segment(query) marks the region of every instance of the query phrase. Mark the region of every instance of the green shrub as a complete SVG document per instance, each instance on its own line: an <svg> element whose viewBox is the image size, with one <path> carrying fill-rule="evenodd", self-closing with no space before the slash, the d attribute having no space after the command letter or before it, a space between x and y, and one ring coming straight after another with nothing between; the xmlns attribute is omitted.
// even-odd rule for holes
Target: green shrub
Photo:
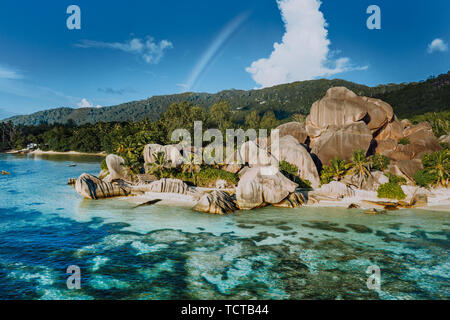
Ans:
<svg viewBox="0 0 450 320"><path fill-rule="evenodd" d="M422 187L428 188L432 185L437 183L438 179L438 177L434 174L430 173L425 170L418 170L414 175L414 180L416 185Z"/></svg>
<svg viewBox="0 0 450 320"><path fill-rule="evenodd" d="M103 158L103 159L100 164L101 171L102 170L108 171L108 168L106 162L106 158Z"/></svg>
<svg viewBox="0 0 450 320"><path fill-rule="evenodd" d="M383 155L377 154L375 154L370 157L371 165L373 166L371 166L373 170L383 171L387 169L390 163L390 162L389 158Z"/></svg>
<svg viewBox="0 0 450 320"><path fill-rule="evenodd" d="M437 151L430 154L425 154L422 160L422 163L426 172L438 178L434 184L439 185L443 187L448 187L448 182L450 178L450 150L445 150Z"/></svg>
<svg viewBox="0 0 450 320"><path fill-rule="evenodd" d="M340 160L337 157L330 161L330 165L324 165L320 176L321 184L327 184L334 180L336 181L340 181L347 173L349 168L349 164L344 160Z"/></svg>
<svg viewBox="0 0 450 320"><path fill-rule="evenodd" d="M206 187L215 187L216 181L220 179L224 180L233 185L237 185L238 181L238 177L234 174L220 169L208 167L203 167L200 171L194 174L194 181L197 186Z"/></svg>
<svg viewBox="0 0 450 320"><path fill-rule="evenodd" d="M289 179L294 182L298 184L300 188L309 189L311 188L311 183L309 180L305 180L301 179L298 175L299 169L295 165L290 163L286 161L280 161L279 164L279 168L281 173Z"/></svg>
<svg viewBox="0 0 450 320"><path fill-rule="evenodd" d="M405 178L403 177L397 176L393 174L389 173L386 173L386 175L389 179L390 184L391 183L395 183L401 185L406 185L407 182Z"/></svg>
<svg viewBox="0 0 450 320"><path fill-rule="evenodd" d="M410 140L408 138L404 137L405 138L401 138L398 143L402 145L406 145L410 144Z"/></svg>
<svg viewBox="0 0 450 320"><path fill-rule="evenodd" d="M390 182L379 186L377 192L377 196L380 198L384 198L402 200L406 198L406 195L401 188L401 186L395 183Z"/></svg>

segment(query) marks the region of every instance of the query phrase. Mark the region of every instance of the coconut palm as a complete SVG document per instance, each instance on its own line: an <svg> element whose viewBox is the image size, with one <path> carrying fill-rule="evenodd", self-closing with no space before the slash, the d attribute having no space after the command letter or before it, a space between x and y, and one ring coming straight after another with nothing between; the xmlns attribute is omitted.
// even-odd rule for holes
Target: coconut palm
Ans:
<svg viewBox="0 0 450 320"><path fill-rule="evenodd" d="M153 163L149 164L150 168L148 173L153 174L160 178L163 176L164 168L165 170L166 160L166 154L163 152L158 152L153 154L153 158L156 160Z"/></svg>
<svg viewBox="0 0 450 320"><path fill-rule="evenodd" d="M344 160L340 159L336 157L330 161L330 165L327 165L323 166L323 169L321 175L321 180L322 184L326 184L334 180L335 181L339 181L343 179L347 173L348 172L349 164Z"/></svg>
<svg viewBox="0 0 450 320"><path fill-rule="evenodd" d="M449 183L450 175L450 150L446 149L444 150L435 152L431 154L427 154L423 157L422 162L424 166L424 170L428 173L435 176L437 179L437 184L443 187L448 187Z"/></svg>
<svg viewBox="0 0 450 320"><path fill-rule="evenodd" d="M357 180L358 185L360 188L362 184L365 179L366 179L371 175L370 170L371 172L371 161L365 156L365 152L362 150L358 150L353 153L352 157L352 161L349 165L349 169L348 173L353 175Z"/></svg>
<svg viewBox="0 0 450 320"><path fill-rule="evenodd" d="M200 165L199 165L196 163L194 154L190 154L190 155L189 159L185 159L183 164L182 167L182 173L189 173L193 179L195 184L195 173L198 173L201 169Z"/></svg>

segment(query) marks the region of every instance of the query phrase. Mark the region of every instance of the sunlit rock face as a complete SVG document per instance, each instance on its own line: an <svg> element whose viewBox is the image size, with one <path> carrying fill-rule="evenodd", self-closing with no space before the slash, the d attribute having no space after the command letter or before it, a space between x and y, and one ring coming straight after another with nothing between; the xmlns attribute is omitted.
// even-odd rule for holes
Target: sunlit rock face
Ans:
<svg viewBox="0 0 450 320"><path fill-rule="evenodd" d="M328 165L331 160L336 157L340 159L350 160L354 151L358 150L362 150L366 152L369 148L372 140L372 135L366 124L361 121L359 121L342 128L335 126L331 126L317 138L311 140L311 152L317 156L324 165Z"/></svg>
<svg viewBox="0 0 450 320"><path fill-rule="evenodd" d="M268 204L275 204L279 203L291 194L295 192L298 185L288 179L275 168L268 168L254 167L248 169L241 177L236 192L237 203L240 209L247 210L264 206Z"/></svg>
<svg viewBox="0 0 450 320"><path fill-rule="evenodd" d="M216 190L212 192L207 194L206 194L200 198L199 202L195 205L193 209L198 211L203 212L223 215L221 214L231 213L237 209L234 199L227 193L223 191Z"/></svg>
<svg viewBox="0 0 450 320"><path fill-rule="evenodd" d="M384 155L393 160L406 160L421 159L424 154L438 151L442 149L437 138L435 136L429 123L425 122L413 126L403 121L403 125L398 122L393 128L385 127L376 138L376 152ZM403 144L398 142L403 138L405 140Z"/></svg>
<svg viewBox="0 0 450 320"><path fill-rule="evenodd" d="M179 166L183 163L184 159L180 152L181 146L177 145L168 145L164 146L157 144L147 144L144 149L144 160L146 164L155 163L157 154L162 152L165 156L165 162L168 167L175 167Z"/></svg>
<svg viewBox="0 0 450 320"><path fill-rule="evenodd" d="M319 187L320 180L317 168L311 156L305 147L299 143L297 139L290 135L285 135L279 139L279 160L288 162L295 165L299 170L298 174L300 178L310 181L313 188ZM272 146L272 150L274 150L274 146Z"/></svg>
<svg viewBox="0 0 450 320"><path fill-rule="evenodd" d="M130 169L125 166L125 162L123 158L117 155L111 154L106 157L106 163L109 171L109 175L105 177L105 182L110 182L114 180L122 180L127 182L132 183L136 182L137 178Z"/></svg>
<svg viewBox="0 0 450 320"><path fill-rule="evenodd" d="M281 125L276 128L276 130L279 130L279 137L281 138L285 136L289 135L293 137L297 140L298 143L305 143L308 137L308 135L306 131L305 125L297 122L290 122Z"/></svg>
<svg viewBox="0 0 450 320"><path fill-rule="evenodd" d="M90 199L97 199L114 197L119 196L126 196L130 194L130 190L122 185L105 182L94 176L86 173L83 173L77 180L75 186L76 190L79 194L85 198Z"/></svg>
<svg viewBox="0 0 450 320"><path fill-rule="evenodd" d="M331 159L335 157L342 159L349 160L354 151L363 150L370 154L375 152L384 155L393 160L409 160L422 158L425 153L430 153L441 149L437 139L434 135L429 124L425 122L415 126L408 120L399 121L390 105L382 100L359 96L345 87L335 87L328 90L324 97L312 105L310 114L306 120L306 131L310 139L311 152L317 155L323 164L328 164Z"/></svg>

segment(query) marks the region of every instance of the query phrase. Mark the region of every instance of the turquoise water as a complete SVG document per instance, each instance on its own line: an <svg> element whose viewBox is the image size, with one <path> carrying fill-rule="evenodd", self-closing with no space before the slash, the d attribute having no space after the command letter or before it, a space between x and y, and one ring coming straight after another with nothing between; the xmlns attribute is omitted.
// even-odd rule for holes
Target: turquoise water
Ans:
<svg viewBox="0 0 450 320"><path fill-rule="evenodd" d="M198 213L188 209L157 205L134 209L134 204L114 199L95 201L83 200L72 187L66 185L68 179L84 172L98 174L100 158L80 156L48 156L44 157L0 155L0 169L11 172L11 176L0 176L0 299L446 299L450 298L449 213L420 210L401 210L378 216L366 215L361 211L336 208L263 209L226 216L218 216ZM72 264L81 268L81 290L69 290L66 285L67 275L66 270ZM367 289L367 267L377 265L381 272L381 289ZM67 167L71 162L77 162L77 167Z"/></svg>

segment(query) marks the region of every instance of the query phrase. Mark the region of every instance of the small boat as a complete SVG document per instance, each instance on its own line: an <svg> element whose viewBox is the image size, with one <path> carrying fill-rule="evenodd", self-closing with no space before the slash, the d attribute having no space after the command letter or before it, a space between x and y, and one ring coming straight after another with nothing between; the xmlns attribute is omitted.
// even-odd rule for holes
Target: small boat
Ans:
<svg viewBox="0 0 450 320"><path fill-rule="evenodd" d="M73 164L68 164L68 167L75 167L78 165L71 163Z"/></svg>

